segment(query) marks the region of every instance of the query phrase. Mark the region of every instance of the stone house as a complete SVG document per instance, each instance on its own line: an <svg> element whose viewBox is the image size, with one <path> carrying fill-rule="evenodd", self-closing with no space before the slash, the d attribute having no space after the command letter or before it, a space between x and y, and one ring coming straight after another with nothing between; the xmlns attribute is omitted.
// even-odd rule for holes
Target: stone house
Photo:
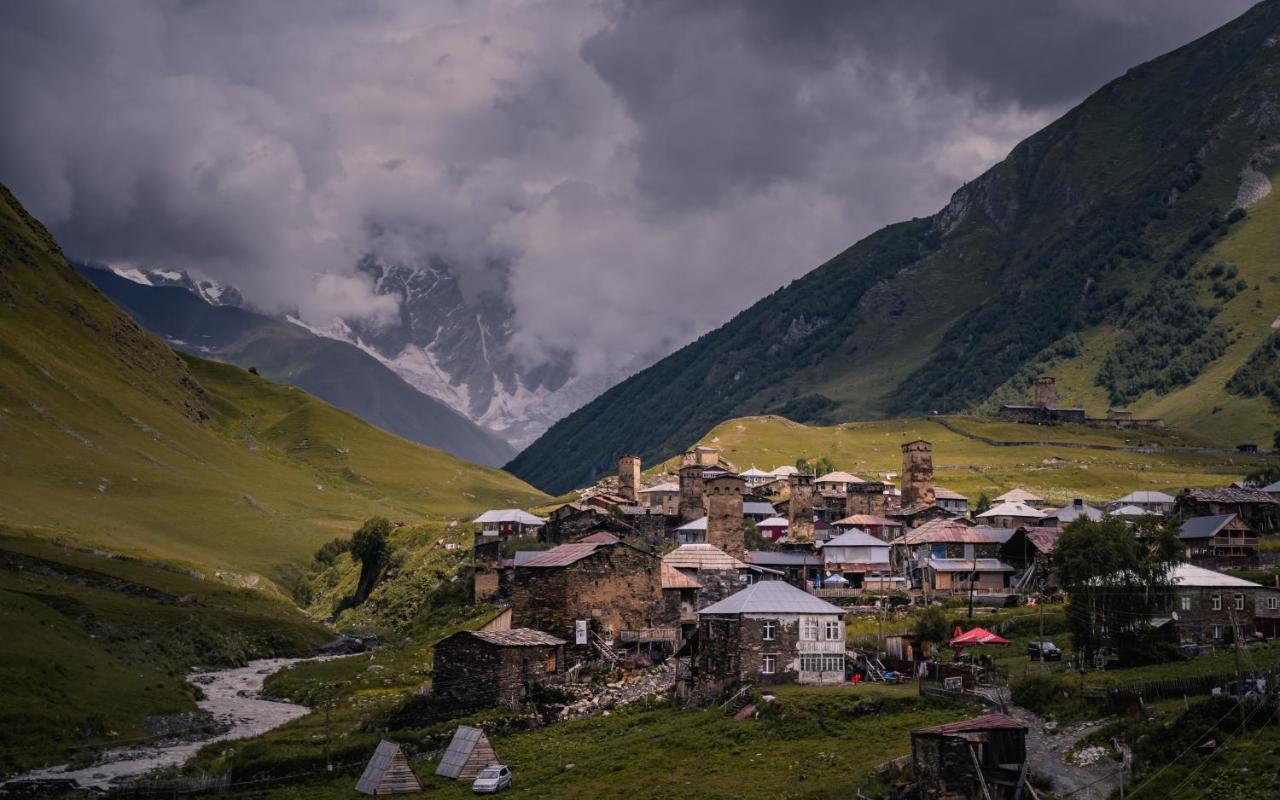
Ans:
<svg viewBox="0 0 1280 800"><path fill-rule="evenodd" d="M849 583L850 588L862 587L864 576L873 575L879 577L891 575L889 544L860 530L853 529L827 541L819 549L825 572L829 575L834 573L843 576Z"/></svg>
<svg viewBox="0 0 1280 800"><path fill-rule="evenodd" d="M1184 517L1234 514L1252 530L1264 533L1280 529L1280 501L1266 492L1252 489L1221 488L1217 489L1184 489L1177 499L1177 511Z"/></svg>
<svg viewBox="0 0 1280 800"><path fill-rule="evenodd" d="M437 642L434 648L432 693L461 709L470 709L500 706L516 709L527 703L531 686L557 678L564 670L564 640L530 628L515 628L504 631L459 631Z"/></svg>
<svg viewBox="0 0 1280 800"><path fill-rule="evenodd" d="M968 514L968 497L952 490L939 486L934 486L935 503L953 515L962 516Z"/></svg>
<svg viewBox="0 0 1280 800"><path fill-rule="evenodd" d="M515 624L539 629L574 642L579 620L594 634L608 641L616 641L623 632L675 624L662 603L661 560L656 556L622 542L579 542L560 545L514 566L514 580L510 594Z"/></svg>
<svg viewBox="0 0 1280 800"><path fill-rule="evenodd" d="M912 760L921 800L953 800L960 798L995 800L1015 800L1027 794L1022 789L1027 752L1025 741L1028 726L1005 714L991 714L979 718L918 729L912 732Z"/></svg>
<svg viewBox="0 0 1280 800"><path fill-rule="evenodd" d="M1114 501L1108 505L1108 510L1113 513L1124 507L1134 507L1152 515L1167 515L1174 511L1176 504L1176 498L1163 492L1147 490L1140 490L1128 494Z"/></svg>
<svg viewBox="0 0 1280 800"><path fill-rule="evenodd" d="M747 563L710 544L690 544L681 546L661 557L664 569L672 569L695 582L697 586L693 609L697 610L726 598L758 580L782 577L779 573L761 566Z"/></svg>
<svg viewBox="0 0 1280 800"><path fill-rule="evenodd" d="M680 492L679 485L673 482L663 482L653 486L640 489L637 492L639 503L650 508L660 509L662 513L671 516L676 516L679 512L679 504Z"/></svg>
<svg viewBox="0 0 1280 800"><path fill-rule="evenodd" d="M834 527L842 532L856 528L886 542L891 542L904 534L905 527L901 522L884 516L869 514L853 514L833 523Z"/></svg>
<svg viewBox="0 0 1280 800"><path fill-rule="evenodd" d="M798 588L805 589L822 579L822 558L811 548L806 547L779 551L750 551L745 559L752 564L781 574L781 579Z"/></svg>
<svg viewBox="0 0 1280 800"><path fill-rule="evenodd" d="M1071 503L1057 509L1045 511L1045 515L1041 519L1039 525L1051 527L1055 526L1060 527L1082 518L1092 521L1102 521L1104 514L1100 509L1085 504L1082 498L1075 498Z"/></svg>
<svg viewBox="0 0 1280 800"><path fill-rule="evenodd" d="M1045 500L1041 497L1025 489L1019 487L1011 490L997 497L992 501L994 505L1009 502L1022 503L1036 509L1042 509L1045 504Z"/></svg>
<svg viewBox="0 0 1280 800"><path fill-rule="evenodd" d="M698 612L697 631L679 655L677 694L696 704L711 703L743 685L766 685L784 683L833 684L845 681L845 611L783 581L760 581Z"/></svg>
<svg viewBox="0 0 1280 800"><path fill-rule="evenodd" d="M1280 623L1280 590L1262 586L1256 583L1183 562L1170 570L1173 589L1172 605L1165 617L1173 622L1180 642L1202 643L1231 641L1233 634L1244 639L1253 635L1274 636Z"/></svg>
<svg viewBox="0 0 1280 800"><path fill-rule="evenodd" d="M777 542L788 537L789 525L788 520L782 517L775 516L756 523L756 531L762 537L772 542Z"/></svg>
<svg viewBox="0 0 1280 800"><path fill-rule="evenodd" d="M862 479L847 472L841 471L832 471L816 478L814 482L815 488L820 491L830 491L842 495L846 493L850 485L862 483Z"/></svg>

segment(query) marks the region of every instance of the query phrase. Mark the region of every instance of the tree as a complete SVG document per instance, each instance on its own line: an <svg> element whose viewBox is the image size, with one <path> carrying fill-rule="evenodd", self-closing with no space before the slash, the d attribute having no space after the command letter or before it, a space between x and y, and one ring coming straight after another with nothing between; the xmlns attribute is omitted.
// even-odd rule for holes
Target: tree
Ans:
<svg viewBox="0 0 1280 800"><path fill-rule="evenodd" d="M353 536L351 543L351 555L361 563L361 572L354 600L356 604L362 603L372 591L388 562L388 538L393 528L390 521L382 517L375 517L367 520Z"/></svg>
<svg viewBox="0 0 1280 800"><path fill-rule="evenodd" d="M990 509L992 504L990 498L985 493L981 493L976 502L973 511L974 516L981 514Z"/></svg>
<svg viewBox="0 0 1280 800"><path fill-rule="evenodd" d="M1089 662L1102 647L1114 646L1123 663L1144 663L1159 659L1160 650L1150 619L1172 607L1171 569L1181 557L1182 549L1175 533L1165 522L1146 521L1131 529L1120 519L1108 519L1096 522L1081 518L1066 526L1056 542L1053 557L1054 566L1069 597L1067 617L1076 651Z"/></svg>
<svg viewBox="0 0 1280 800"><path fill-rule="evenodd" d="M801 456L796 459L795 464L796 469L802 474L809 474L811 471L809 462L807 458Z"/></svg>
<svg viewBox="0 0 1280 800"><path fill-rule="evenodd" d="M813 467L815 475L823 475L835 471L835 465L828 456L821 456L815 463Z"/></svg>
<svg viewBox="0 0 1280 800"><path fill-rule="evenodd" d="M940 645L950 640L950 626L946 614L940 605L930 604L917 618L914 634L917 642Z"/></svg>

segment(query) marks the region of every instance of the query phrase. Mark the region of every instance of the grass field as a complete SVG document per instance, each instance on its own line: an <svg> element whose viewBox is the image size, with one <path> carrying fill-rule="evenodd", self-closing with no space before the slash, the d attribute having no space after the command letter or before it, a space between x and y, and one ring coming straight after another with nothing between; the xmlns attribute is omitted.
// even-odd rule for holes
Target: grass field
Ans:
<svg viewBox="0 0 1280 800"><path fill-rule="evenodd" d="M1252 456L1222 452L1184 453L1176 449L1199 447L1204 441L1180 431L1117 431L1079 426L1031 426L973 417L922 418L851 423L828 427L810 427L775 416L733 419L715 427L700 441L720 447L724 456L742 470L754 465L765 470L806 458L811 461L826 456L840 469L868 477L901 470L901 444L921 437L932 442L936 483L969 496L972 503L983 493L992 498L1018 485L1036 492L1052 503L1065 503L1078 496L1094 503L1103 503L1138 489L1155 489L1173 492L1187 486L1223 486L1277 457L1273 455ZM1000 441L1037 441L1049 444L1024 446L993 446L980 439ZM1110 448L1139 447L1171 448L1171 452L1135 452ZM679 461L670 459L654 469L675 469Z"/></svg>
<svg viewBox="0 0 1280 800"><path fill-rule="evenodd" d="M25 537L0 529L0 620L9 643L0 662L0 774L74 757L81 748L134 742L149 736L144 717L195 711L195 693L183 678L192 665L230 666L258 657L302 654L329 639L331 635L289 605L262 592L234 588L162 565L68 549L47 540Z"/></svg>

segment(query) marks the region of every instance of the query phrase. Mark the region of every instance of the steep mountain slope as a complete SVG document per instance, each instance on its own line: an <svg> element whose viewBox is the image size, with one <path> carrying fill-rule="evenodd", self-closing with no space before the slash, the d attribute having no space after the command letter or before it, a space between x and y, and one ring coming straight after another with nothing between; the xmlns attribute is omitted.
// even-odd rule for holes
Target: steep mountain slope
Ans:
<svg viewBox="0 0 1280 800"><path fill-rule="evenodd" d="M536 504L543 496L511 476L387 434L294 388L278 386L233 367L180 356L138 326L66 263L49 233L0 186L0 525L86 544L196 565L250 585L266 585L261 576L285 582L293 565L304 564L322 541L352 532L364 518L380 513L396 520L451 520L487 506Z"/></svg>
<svg viewBox="0 0 1280 800"><path fill-rule="evenodd" d="M824 265L746 310L725 325L614 388L557 424L507 466L514 473L554 493L582 484L611 468L617 455L633 451L648 460L665 457L726 417L763 413L820 421L985 408L1023 394L1035 374L1060 363L1065 393L1106 400L1188 421L1202 412L1179 391L1201 394L1204 380L1222 383L1248 354L1230 345L1241 336L1256 336L1256 320L1222 314L1222 303L1270 302L1261 292L1241 301L1213 270L1214 249L1262 224L1240 210L1265 195L1280 119L1280 4L1268 1L1206 37L1130 71L1015 148L1005 160L956 192L948 206L932 217L890 226L862 240ZM1211 434L1269 442L1276 417L1263 401L1240 404L1233 424L1204 429ZM1271 283L1276 271L1273 261L1254 277ZM1087 363L1071 370L1066 363L1088 351Z"/></svg>
<svg viewBox="0 0 1280 800"><path fill-rule="evenodd" d="M102 269L81 268L82 273L140 324L178 350L255 369L271 381L296 386L383 429L425 445L442 449L469 461L487 465L499 465L515 454L513 449L493 433L483 429L439 401L414 389L377 359L353 345L314 334L301 327L237 307L210 304L184 286L149 286Z"/></svg>

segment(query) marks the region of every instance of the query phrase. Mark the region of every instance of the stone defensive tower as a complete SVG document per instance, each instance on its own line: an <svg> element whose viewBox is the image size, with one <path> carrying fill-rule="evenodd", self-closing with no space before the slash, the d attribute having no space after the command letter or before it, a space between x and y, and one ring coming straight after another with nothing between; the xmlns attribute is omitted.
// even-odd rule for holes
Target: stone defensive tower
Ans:
<svg viewBox="0 0 1280 800"><path fill-rule="evenodd" d="M737 475L725 474L705 482L707 509L707 543L717 547L735 557L741 557L745 550L745 538L743 508L743 497L745 490L745 480Z"/></svg>
<svg viewBox="0 0 1280 800"><path fill-rule="evenodd" d="M814 542L814 530L813 517L814 511L813 476L797 473L789 476L790 496L788 503L788 521L789 525L788 536L793 542Z"/></svg>
<svg viewBox="0 0 1280 800"><path fill-rule="evenodd" d="M901 504L904 509L921 505L933 505L936 501L933 480L933 468L931 450L931 443L923 440L917 440L902 445Z"/></svg>
<svg viewBox="0 0 1280 800"><path fill-rule="evenodd" d="M682 465L679 471L679 512L681 523L691 522L706 515L704 496L703 466L695 462Z"/></svg>
<svg viewBox="0 0 1280 800"><path fill-rule="evenodd" d="M618 463L619 495L634 503L638 500L637 492L640 487L641 459L637 456L625 455L620 457Z"/></svg>
<svg viewBox="0 0 1280 800"><path fill-rule="evenodd" d="M1056 406L1057 398L1055 377L1049 376L1042 376L1036 379L1033 390L1033 405L1037 408L1052 408Z"/></svg>
<svg viewBox="0 0 1280 800"><path fill-rule="evenodd" d="M868 482L848 484L846 492L845 515L861 514L879 516L883 516L885 511L885 497L884 493L886 486L883 482Z"/></svg>

